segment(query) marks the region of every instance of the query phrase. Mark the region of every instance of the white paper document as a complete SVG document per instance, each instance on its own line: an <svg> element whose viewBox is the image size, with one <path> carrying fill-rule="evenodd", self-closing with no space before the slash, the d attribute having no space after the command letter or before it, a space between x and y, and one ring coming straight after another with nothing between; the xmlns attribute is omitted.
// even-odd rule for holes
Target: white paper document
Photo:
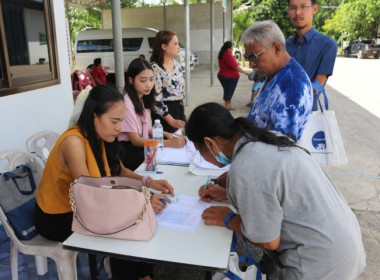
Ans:
<svg viewBox="0 0 380 280"><path fill-rule="evenodd" d="M166 208L160 213L156 214L156 218L158 225L184 231L194 232L198 227L202 220L201 215L206 208L210 207L213 203L203 202L199 197L195 197L181 194L178 197L178 202L167 204Z"/></svg>
<svg viewBox="0 0 380 280"><path fill-rule="evenodd" d="M196 150L192 142L188 140L187 140L185 146L181 148L175 148L165 147L162 154L157 160L158 164L180 165L189 165L191 161Z"/></svg>

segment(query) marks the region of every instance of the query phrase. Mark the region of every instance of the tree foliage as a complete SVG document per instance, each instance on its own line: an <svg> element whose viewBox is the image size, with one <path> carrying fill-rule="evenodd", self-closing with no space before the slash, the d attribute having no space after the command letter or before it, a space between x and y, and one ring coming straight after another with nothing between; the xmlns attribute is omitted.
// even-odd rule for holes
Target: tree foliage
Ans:
<svg viewBox="0 0 380 280"><path fill-rule="evenodd" d="M74 42L76 37L79 32L83 30L96 29L102 29L101 18L101 11L97 8L93 8L85 10L72 7L68 7L66 12L68 17L70 29L70 36L71 46L73 49Z"/></svg>
<svg viewBox="0 0 380 280"><path fill-rule="evenodd" d="M249 12L241 12L239 13L234 13L233 16L233 41L239 44L241 36L244 30L253 23L253 19L251 13Z"/></svg>
<svg viewBox="0 0 380 280"><path fill-rule="evenodd" d="M291 24L289 20L289 17L287 12L288 2L283 0L284 1L270 0L252 0L252 9L254 22L259 21L272 19L276 22L286 37L290 36L294 32Z"/></svg>
<svg viewBox="0 0 380 280"><path fill-rule="evenodd" d="M380 23L380 0L350 0L348 1L344 1L338 8L335 14L331 19L327 20L324 26L324 30L339 42L342 40L346 40L350 41L354 39L373 39L377 36Z"/></svg>

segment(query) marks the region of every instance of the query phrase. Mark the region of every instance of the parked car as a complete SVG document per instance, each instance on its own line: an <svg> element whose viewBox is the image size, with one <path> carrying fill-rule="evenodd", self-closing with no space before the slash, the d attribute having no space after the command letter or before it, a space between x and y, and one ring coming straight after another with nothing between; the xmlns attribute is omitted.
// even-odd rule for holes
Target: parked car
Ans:
<svg viewBox="0 0 380 280"><path fill-rule="evenodd" d="M75 57L75 68L84 71L89 63L92 63L95 58L100 57L102 60L102 65L109 67L110 71L113 72L115 68L113 46L113 34L111 29L104 29L102 30L87 30L79 32L76 38L74 51ZM124 68L127 68L130 62L142 53L149 62L152 51L152 46L154 42L156 34L158 30L151 28L123 28L122 32ZM183 70L185 67L185 49L181 49L180 53L177 58ZM190 59L190 70L194 69L194 61L192 59L193 54L191 52Z"/></svg>
<svg viewBox="0 0 380 280"><path fill-rule="evenodd" d="M240 60L242 56L240 49L234 47L233 49L233 53L236 60Z"/></svg>
<svg viewBox="0 0 380 280"><path fill-rule="evenodd" d="M185 49L181 47L180 50L179 56L177 56L177 59L181 65L181 68L184 73L186 71L185 66L186 66L185 61ZM190 70L193 70L195 66L194 58L194 54L192 53L190 53Z"/></svg>
<svg viewBox="0 0 380 280"><path fill-rule="evenodd" d="M376 59L379 58L380 52L380 44L374 44L376 43L372 40L353 40L344 50L344 56L346 57L353 56L357 56L357 58L361 59L365 57L372 56Z"/></svg>

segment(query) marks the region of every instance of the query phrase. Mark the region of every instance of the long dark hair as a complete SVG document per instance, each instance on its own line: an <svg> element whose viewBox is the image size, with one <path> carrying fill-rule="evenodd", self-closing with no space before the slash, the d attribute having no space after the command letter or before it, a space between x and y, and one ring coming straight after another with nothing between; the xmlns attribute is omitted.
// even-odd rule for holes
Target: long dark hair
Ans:
<svg viewBox="0 0 380 280"><path fill-rule="evenodd" d="M204 137L213 137L218 136L227 139L231 139L234 135L239 134L246 136L249 142L257 142L257 141L272 145L275 145L279 147L287 147L296 146L294 141L286 136L279 136L265 129L257 127L256 124L246 118L242 117L234 119L227 108L217 103L206 103L195 108L191 114L186 126L186 135L191 141L200 146L205 145L204 141Z"/></svg>
<svg viewBox="0 0 380 280"><path fill-rule="evenodd" d="M126 84L125 88L126 92L129 96L134 106L136 113L141 116L143 115L143 111L144 109L138 97L136 90L133 85L129 82L129 78L136 79L134 78L144 70L148 69L153 71L153 69L149 62L144 59L136 58L130 64L128 68ZM154 85L149 95L144 95L142 99L144 104L144 107L152 111L154 110L155 96L156 91Z"/></svg>
<svg viewBox="0 0 380 280"><path fill-rule="evenodd" d="M163 63L164 57L164 51L161 46L163 44L167 45L172 39L176 34L176 33L172 31L165 30L163 31L159 31L156 35L153 45L152 56L151 54L150 62L154 62L160 65L164 64Z"/></svg>
<svg viewBox="0 0 380 280"><path fill-rule="evenodd" d="M77 123L83 136L87 139L93 152L100 172L102 176L106 176L104 164L102 157L102 153L101 142L97 135L94 124L94 115L101 116L106 113L113 104L117 102L124 102L123 97L117 90L116 88L106 85L96 85L90 92L85 103L81 114ZM111 175L118 175L121 169L120 162L118 155L118 143L116 138L114 142L110 143L105 142L107 158L111 171Z"/></svg>
<svg viewBox="0 0 380 280"><path fill-rule="evenodd" d="M233 47L233 43L230 41L226 41L221 48L218 55L218 60L222 60L223 56L225 52L226 51L232 47Z"/></svg>

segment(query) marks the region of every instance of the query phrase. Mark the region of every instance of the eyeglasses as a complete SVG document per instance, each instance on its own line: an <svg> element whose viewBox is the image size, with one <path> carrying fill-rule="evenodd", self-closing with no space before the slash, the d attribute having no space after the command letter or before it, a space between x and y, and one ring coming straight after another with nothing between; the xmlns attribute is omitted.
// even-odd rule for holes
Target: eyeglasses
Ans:
<svg viewBox="0 0 380 280"><path fill-rule="evenodd" d="M245 54L244 57L247 61L251 61L255 63L258 63L259 61L259 57L263 52L274 44L275 43L270 43L270 44L264 47L259 53L255 54L256 53Z"/></svg>
<svg viewBox="0 0 380 280"><path fill-rule="evenodd" d="M303 14L305 12L310 8L314 6L313 4L311 5L302 5L300 6L292 5L288 7L288 11L292 13L296 13L298 10L299 8Z"/></svg>

